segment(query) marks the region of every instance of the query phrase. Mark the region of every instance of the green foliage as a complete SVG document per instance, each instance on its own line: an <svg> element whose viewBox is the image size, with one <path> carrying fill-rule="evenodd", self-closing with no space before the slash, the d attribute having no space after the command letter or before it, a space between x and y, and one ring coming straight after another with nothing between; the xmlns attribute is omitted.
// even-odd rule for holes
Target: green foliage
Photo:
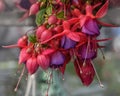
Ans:
<svg viewBox="0 0 120 96"><path fill-rule="evenodd" d="M57 13L57 18L60 19L64 19L64 11L59 11L61 12Z"/></svg>
<svg viewBox="0 0 120 96"><path fill-rule="evenodd" d="M43 9L42 9L38 12L36 16L36 20L34 21L36 21L36 25L39 26L45 21L45 18L44 18L46 10L44 7Z"/></svg>
<svg viewBox="0 0 120 96"><path fill-rule="evenodd" d="M30 42L35 43L37 42L36 37L35 35L29 35L29 37L28 38Z"/></svg>
<svg viewBox="0 0 120 96"><path fill-rule="evenodd" d="M46 12L49 17L52 13L52 5L50 5L46 8Z"/></svg>

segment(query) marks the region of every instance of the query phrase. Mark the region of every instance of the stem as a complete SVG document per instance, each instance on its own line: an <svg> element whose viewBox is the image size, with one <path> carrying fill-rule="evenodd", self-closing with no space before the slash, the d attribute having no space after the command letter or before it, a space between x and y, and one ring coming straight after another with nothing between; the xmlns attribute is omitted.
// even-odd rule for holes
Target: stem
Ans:
<svg viewBox="0 0 120 96"><path fill-rule="evenodd" d="M103 88L104 86L101 81L98 74L94 65L92 61L91 62L91 63L95 72L97 78L100 86L101 87Z"/></svg>
<svg viewBox="0 0 120 96"><path fill-rule="evenodd" d="M22 71L18 81L16 86L14 90L16 92L18 89L18 87L23 76L25 71L25 65Z"/></svg>
<svg viewBox="0 0 120 96"><path fill-rule="evenodd" d="M99 49L101 52L103 56L104 61L105 60L105 56L103 51L100 47Z"/></svg>
<svg viewBox="0 0 120 96"><path fill-rule="evenodd" d="M5 48L9 48L20 47L16 44L12 45L4 46L1 47Z"/></svg>
<svg viewBox="0 0 120 96"><path fill-rule="evenodd" d="M82 70L79 64L79 61L76 54L75 50L73 48L73 53L77 63L80 70L80 74L82 74Z"/></svg>
<svg viewBox="0 0 120 96"><path fill-rule="evenodd" d="M86 62L87 54L88 56L88 51L90 47L90 35L88 38L88 42L86 51L85 55L85 59L83 63L83 66L85 66Z"/></svg>

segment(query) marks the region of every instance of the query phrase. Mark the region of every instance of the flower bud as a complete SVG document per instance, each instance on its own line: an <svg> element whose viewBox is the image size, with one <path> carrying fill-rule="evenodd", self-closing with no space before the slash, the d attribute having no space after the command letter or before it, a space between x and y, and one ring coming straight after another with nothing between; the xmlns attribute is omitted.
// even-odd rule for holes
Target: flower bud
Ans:
<svg viewBox="0 0 120 96"><path fill-rule="evenodd" d="M28 48L24 48L22 49L21 50L19 56L19 64L26 62L31 56L31 54L27 52Z"/></svg>
<svg viewBox="0 0 120 96"><path fill-rule="evenodd" d="M27 69L30 74L34 74L37 70L39 66L37 62L37 61L36 57L32 56L34 57L29 58L26 63L26 65Z"/></svg>
<svg viewBox="0 0 120 96"><path fill-rule="evenodd" d="M54 29L54 32L55 30L58 34L59 33L63 31L63 27L59 25L60 26L56 26Z"/></svg>
<svg viewBox="0 0 120 96"><path fill-rule="evenodd" d="M39 10L39 6L40 6L38 2L36 3L35 3L32 5L31 5L29 13L29 16L32 15L38 14L37 13Z"/></svg>
<svg viewBox="0 0 120 96"><path fill-rule="evenodd" d="M20 38L17 43L18 47L21 47L22 48L27 46L28 42L27 40L28 40L27 36L24 36Z"/></svg>
<svg viewBox="0 0 120 96"><path fill-rule="evenodd" d="M41 40L41 42L51 38L52 36L52 32L49 30L45 30L45 31L41 33L40 42Z"/></svg>
<svg viewBox="0 0 120 96"><path fill-rule="evenodd" d="M50 25L58 23L57 22L57 17L55 15L51 15L48 20L48 24Z"/></svg>
<svg viewBox="0 0 120 96"><path fill-rule="evenodd" d="M40 53L37 57L37 62L42 69L44 70L48 69L50 62L49 57L41 54Z"/></svg>
<svg viewBox="0 0 120 96"><path fill-rule="evenodd" d="M36 37L39 39L41 37L41 33L46 30L45 26L42 26L38 27L38 28L36 32Z"/></svg>

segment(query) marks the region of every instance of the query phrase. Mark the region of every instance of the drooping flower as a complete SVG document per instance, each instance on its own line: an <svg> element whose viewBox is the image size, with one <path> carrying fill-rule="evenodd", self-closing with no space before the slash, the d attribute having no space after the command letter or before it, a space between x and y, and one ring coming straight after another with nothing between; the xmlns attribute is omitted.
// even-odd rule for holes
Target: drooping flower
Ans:
<svg viewBox="0 0 120 96"><path fill-rule="evenodd" d="M109 0L106 0L106 1L97 12L95 9L96 8L102 4L102 3L95 4L97 3L94 1L87 2L89 1L76 0L66 3L59 0L57 0L53 2L48 2L45 0L20 0L17 2L17 6L25 12L26 12L22 18L20 19L23 20L29 15L33 15L33 13L36 17L36 19L37 31L36 28L32 32L27 31L25 36L21 37L18 41L16 45L6 46L2 46L6 48L17 47L20 49L19 61L20 65L21 63L25 63L26 66L29 74L34 74L40 66L43 70L47 70L49 68L56 68L60 70L62 74L64 74L66 67L66 66L69 62L73 60L75 69L78 76L81 80L83 84L87 86L91 84L94 78L96 71L92 62L93 59L97 57L97 48L102 48L105 46L101 46L97 43L99 42L108 40L106 39L98 40L96 39L99 34L100 36L100 28L102 25L105 26L112 26L112 25L104 23L98 20L98 19L104 17L108 9ZM39 11L40 14L35 14ZM98 79L100 82L99 78Z"/></svg>
<svg viewBox="0 0 120 96"><path fill-rule="evenodd" d="M96 35L96 36L100 35L100 31L99 26L95 19L88 18L90 19L87 19L84 25L81 30L83 33L90 35Z"/></svg>
<svg viewBox="0 0 120 96"><path fill-rule="evenodd" d="M80 35L82 35L77 32L72 32L70 28L70 25L68 21L64 21L63 24L63 30L64 28L63 32L56 34L50 38L42 42L42 44L43 44L55 38L61 37L62 38L61 41L61 47L65 48L66 49L74 48L78 41L79 43L80 39ZM65 44L69 43L68 44L68 45ZM69 47L66 47L67 46Z"/></svg>
<svg viewBox="0 0 120 96"><path fill-rule="evenodd" d="M15 3L17 7L21 10L25 12L21 18L18 20L22 21L28 17L29 15L29 10L32 4L36 2L38 0L16 0Z"/></svg>
<svg viewBox="0 0 120 96"><path fill-rule="evenodd" d="M72 40L66 36L63 36L61 40L61 46L62 48L67 49L74 48L77 43L78 42L76 42Z"/></svg>
<svg viewBox="0 0 120 96"><path fill-rule="evenodd" d="M95 71L91 62L91 60L86 60L85 65L86 66L83 66L83 62L85 61L81 60L77 59L79 60L75 60L74 65L76 72L79 77L84 85L87 86L91 84L93 80L95 75Z"/></svg>
<svg viewBox="0 0 120 96"><path fill-rule="evenodd" d="M51 56L50 61L51 61L50 66L54 68L58 67L63 65L65 61L65 57L63 53L59 51L54 52Z"/></svg>
<svg viewBox="0 0 120 96"><path fill-rule="evenodd" d="M85 44L81 46L80 47L79 52L78 52L80 56L81 59L92 59L96 58L97 54L97 49L95 45L91 43L89 44Z"/></svg>
<svg viewBox="0 0 120 96"><path fill-rule="evenodd" d="M98 36L100 33L99 29L100 25L107 26L113 26L113 25L101 22L102 21L96 20L105 16L107 12L109 3L109 0L107 0L103 6L97 11L95 15L94 16L93 12L95 9L97 7L101 5L101 3L96 4L93 6L89 4L86 4L86 9L85 7L86 14L84 14L78 9L77 8L73 10L74 15L78 17L75 17L71 20L73 21L75 22L70 22L75 24L79 21L81 29L82 32L86 34L90 35L94 36L92 35Z"/></svg>

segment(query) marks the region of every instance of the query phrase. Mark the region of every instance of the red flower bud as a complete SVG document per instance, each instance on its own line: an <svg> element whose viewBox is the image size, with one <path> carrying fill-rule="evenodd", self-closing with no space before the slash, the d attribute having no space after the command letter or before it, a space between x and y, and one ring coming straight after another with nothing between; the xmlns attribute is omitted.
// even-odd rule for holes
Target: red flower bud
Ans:
<svg viewBox="0 0 120 96"><path fill-rule="evenodd" d="M30 74L34 74L37 70L39 66L37 62L37 58L33 56L34 57L29 58L26 63L26 68L27 66L28 71Z"/></svg>
<svg viewBox="0 0 120 96"><path fill-rule="evenodd" d="M48 20L48 24L51 25L52 24L56 24L57 22L57 17L55 15L51 15Z"/></svg>
<svg viewBox="0 0 120 96"><path fill-rule="evenodd" d="M19 58L19 64L26 62L31 56L31 54L27 52L28 48L24 48L20 51Z"/></svg>
<svg viewBox="0 0 120 96"><path fill-rule="evenodd" d="M63 31L63 27L61 26L57 26L54 28L54 32L55 30L58 34L59 33Z"/></svg>
<svg viewBox="0 0 120 96"><path fill-rule="evenodd" d="M36 32L36 37L39 39L41 36L41 34L44 30L45 32L46 27L45 29L45 26L42 26L38 27L38 28Z"/></svg>
<svg viewBox="0 0 120 96"><path fill-rule="evenodd" d="M22 48L27 46L28 41L26 40L28 40L27 36L24 36L20 38L17 43L17 46Z"/></svg>
<svg viewBox="0 0 120 96"><path fill-rule="evenodd" d="M41 40L41 42L51 38L52 36L52 32L49 30L45 30L45 31L41 33L40 42Z"/></svg>
<svg viewBox="0 0 120 96"><path fill-rule="evenodd" d="M41 68L45 70L49 67L50 63L50 61L49 57L41 54L40 53L37 57L37 62Z"/></svg>
<svg viewBox="0 0 120 96"><path fill-rule="evenodd" d="M39 6L40 6L38 2L36 3L35 3L32 5L31 5L29 13L29 17L31 15L35 15L39 10Z"/></svg>

